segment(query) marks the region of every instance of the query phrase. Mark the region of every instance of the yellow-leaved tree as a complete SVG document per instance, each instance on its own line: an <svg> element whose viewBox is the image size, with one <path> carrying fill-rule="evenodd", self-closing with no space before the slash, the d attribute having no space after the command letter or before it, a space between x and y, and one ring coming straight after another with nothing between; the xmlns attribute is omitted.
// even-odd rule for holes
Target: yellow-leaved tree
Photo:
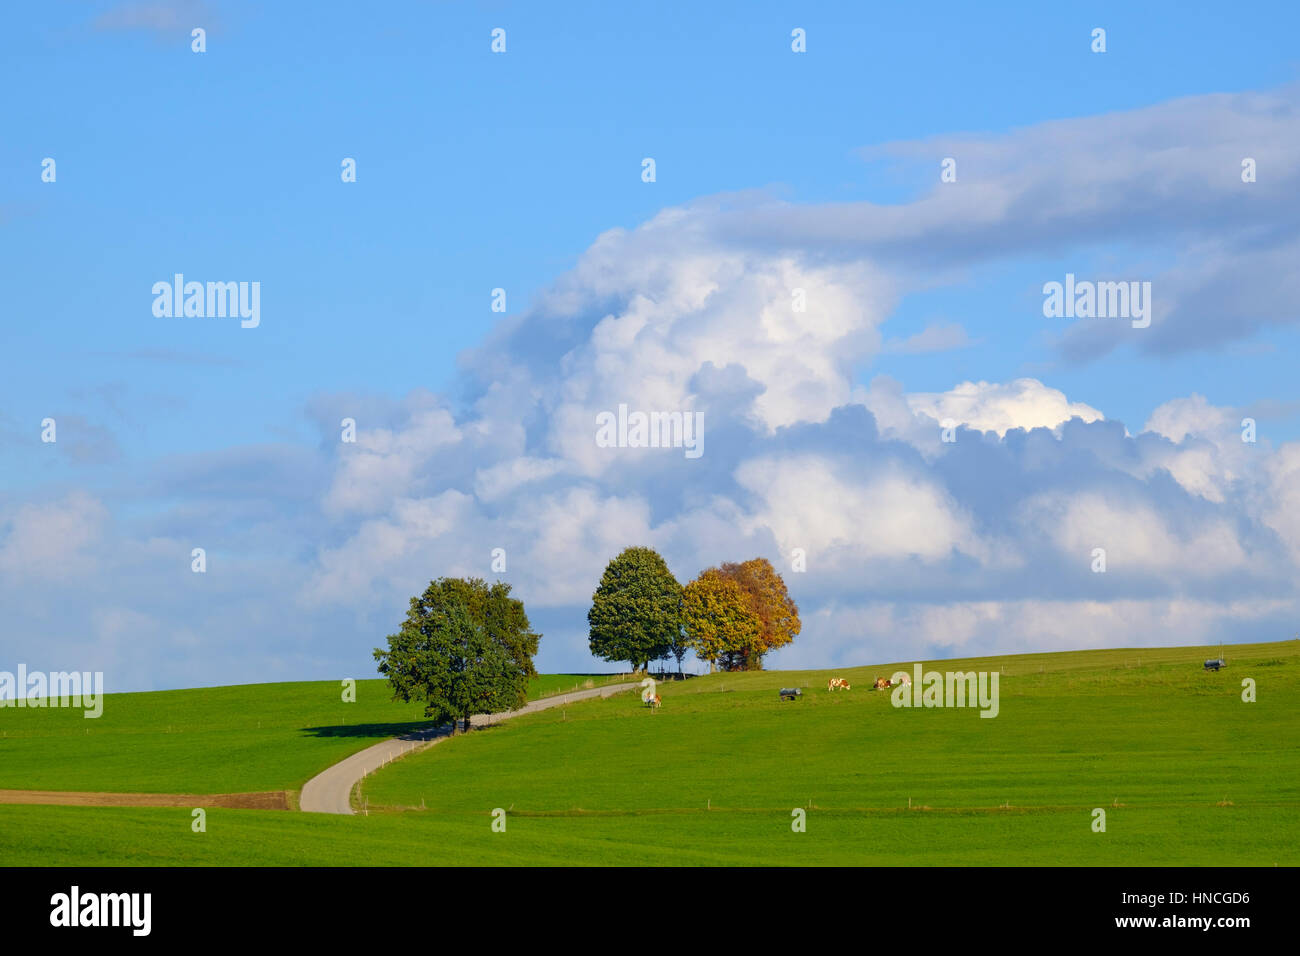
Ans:
<svg viewBox="0 0 1300 956"><path fill-rule="evenodd" d="M756 650L761 630L761 621L751 608L749 599L738 581L717 568L708 568L682 590L682 617L687 636L687 644L700 659L709 662L711 672L719 660L727 656L745 652L751 654Z"/></svg>
<svg viewBox="0 0 1300 956"><path fill-rule="evenodd" d="M769 652L792 642L802 629L797 606L789 594L784 580L766 558L757 558L741 563L724 563L719 571L734 580L745 596L749 610L759 621L759 635L752 645L741 647L719 659L727 670L762 670L762 657Z"/></svg>

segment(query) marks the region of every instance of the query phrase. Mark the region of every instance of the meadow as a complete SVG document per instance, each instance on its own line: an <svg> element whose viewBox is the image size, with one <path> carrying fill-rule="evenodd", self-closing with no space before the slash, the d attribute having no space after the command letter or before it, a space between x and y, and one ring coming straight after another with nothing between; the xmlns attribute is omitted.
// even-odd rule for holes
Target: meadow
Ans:
<svg viewBox="0 0 1300 956"><path fill-rule="evenodd" d="M106 695L102 717L87 720L76 708L0 708L0 788L117 792L232 793L298 789L318 772L376 741L429 726L422 703L393 702L385 679L357 680L355 702L344 702L340 681L240 685L183 690ZM541 675L529 685L530 700L583 685L591 675Z"/></svg>
<svg viewBox="0 0 1300 956"><path fill-rule="evenodd" d="M1229 666L1216 674L1200 668L1219 652L1202 647L1068 652L926 663L926 670L997 670L1001 674L999 716L980 718L978 709L895 709L888 692L866 690L873 678L911 667L893 664L833 670L709 675L660 685L660 710L645 709L634 692L522 716L400 759L367 778L358 790L365 813L350 818L297 813L209 809L207 833L191 832L189 810L143 808L0 806L0 862L10 863L248 865L734 864L982 865L1300 865L1300 641L1225 648ZM309 689L337 685L266 685L244 705L265 712L266 687L303 688L297 721L291 705L259 739L245 724L264 719L207 701L209 723L230 723L225 735L251 760L222 774L196 753L189 769L172 768L173 792L232 792L232 780L297 786L330 758L329 745L357 737L320 736L303 728L361 725L407 717L359 691L352 725L316 717L330 714ZM66 772L64 789L121 789L103 783L131 776L150 754L167 754L174 735L203 743L183 700L171 700L178 723L185 714L187 731L165 731L158 712L116 709L121 739L133 745L101 756L94 774ZM78 753L67 735L47 733L59 760L26 754L27 771L0 759L0 787L55 787L33 781L40 766L54 776L66 753ZM586 675L549 675L536 692L580 686ZM780 702L779 686L804 686L804 698ZM273 768L257 741L296 764ZM853 690L827 692L828 676L847 677ZM507 832L493 832L491 810L505 808ZM1257 701L1242 701L1242 679L1255 681ZM1094 810L1105 809L1105 833L1093 832ZM806 832L793 832L792 813L804 810Z"/></svg>
<svg viewBox="0 0 1300 956"><path fill-rule="evenodd" d="M1048 811L851 813L810 810L805 833L792 833L789 812L694 811L670 815L562 816L508 816L505 833L492 832L489 812L376 814L351 817L251 810L208 810L205 833L192 832L190 810L0 805L0 866L360 866L767 865L958 866L1297 865L1295 808L1125 808L1111 812L1106 835L1090 832L1086 811L1065 815Z"/></svg>

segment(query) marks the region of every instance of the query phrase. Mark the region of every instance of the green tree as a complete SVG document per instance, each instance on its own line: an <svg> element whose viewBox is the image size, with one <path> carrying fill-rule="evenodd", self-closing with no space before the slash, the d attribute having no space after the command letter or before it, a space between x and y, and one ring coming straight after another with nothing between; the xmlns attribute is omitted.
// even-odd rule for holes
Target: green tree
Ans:
<svg viewBox="0 0 1300 956"><path fill-rule="evenodd" d="M649 662L664 656L681 637L681 607L682 589L657 551L643 547L629 547L608 563L593 597L593 602L588 614L590 651L596 656L609 661L629 661L633 671L645 668Z"/></svg>
<svg viewBox="0 0 1300 956"><path fill-rule="evenodd" d="M750 606L748 595L735 579L716 568L708 568L683 589L683 621L688 643L700 659L709 662L711 672L718 661L755 652L760 634L761 622Z"/></svg>
<svg viewBox="0 0 1300 956"><path fill-rule="evenodd" d="M540 635L533 633L522 602L510 597L511 585L500 581L489 585L481 578L443 578L433 583L447 599L454 595L462 600L475 622L484 629L490 638L504 646L529 678L537 674L532 658L538 651Z"/></svg>
<svg viewBox="0 0 1300 956"><path fill-rule="evenodd" d="M489 626L487 609L496 606L490 596L475 606L473 596L491 590L479 583L444 578L431 583L422 595L412 598L406 619L397 634L388 636L388 650L375 648L379 672L387 677L396 699L425 701L426 715L440 721L451 721L453 734L458 720L464 718L466 731L473 715L517 708L525 703L531 658L524 662L517 657L520 647L529 643L518 631L499 623ZM533 638L539 637L528 632L525 616L522 630Z"/></svg>

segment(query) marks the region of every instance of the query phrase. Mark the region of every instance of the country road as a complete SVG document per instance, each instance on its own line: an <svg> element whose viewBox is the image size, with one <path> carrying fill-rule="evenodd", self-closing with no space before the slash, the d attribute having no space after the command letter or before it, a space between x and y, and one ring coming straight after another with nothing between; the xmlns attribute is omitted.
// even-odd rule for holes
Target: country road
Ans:
<svg viewBox="0 0 1300 956"><path fill-rule="evenodd" d="M326 769L304 785L299 798L300 811L317 813L354 814L350 799L353 788L365 775L378 769L391 760L436 743L448 736L448 726L423 730L398 738L387 739L356 753ZM598 696L605 697L639 687L639 683L622 683L556 695L530 702L518 710L488 715L478 715L472 718L473 726L486 726L521 715Z"/></svg>

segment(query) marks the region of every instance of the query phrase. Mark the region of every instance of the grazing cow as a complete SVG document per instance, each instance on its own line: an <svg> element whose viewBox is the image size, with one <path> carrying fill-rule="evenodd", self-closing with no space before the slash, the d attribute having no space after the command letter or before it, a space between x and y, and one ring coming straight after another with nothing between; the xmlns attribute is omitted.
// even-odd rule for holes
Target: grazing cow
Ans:
<svg viewBox="0 0 1300 956"><path fill-rule="evenodd" d="M649 702L653 708L659 708L661 705L661 698L659 694L655 694Z"/></svg>
<svg viewBox="0 0 1300 956"><path fill-rule="evenodd" d="M828 685L828 691L837 689L850 690L851 686L847 680L843 678L834 677L829 680Z"/></svg>

